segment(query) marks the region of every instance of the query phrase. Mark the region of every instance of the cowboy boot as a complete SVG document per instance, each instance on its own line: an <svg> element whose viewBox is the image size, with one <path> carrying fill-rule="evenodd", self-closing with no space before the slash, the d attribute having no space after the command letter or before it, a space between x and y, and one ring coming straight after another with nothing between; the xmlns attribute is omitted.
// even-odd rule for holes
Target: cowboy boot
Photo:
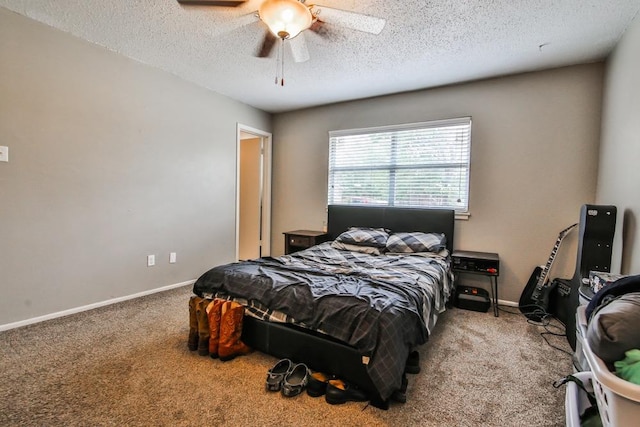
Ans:
<svg viewBox="0 0 640 427"><path fill-rule="evenodd" d="M198 322L196 312L196 306L200 299L200 297L196 296L192 296L189 300L189 325L188 348L191 351L195 351L198 347Z"/></svg>
<svg viewBox="0 0 640 427"><path fill-rule="evenodd" d="M210 333L209 344L209 353L212 358L218 358L218 350L220 338L220 332L221 310L225 300L215 298L206 308L208 319Z"/></svg>
<svg viewBox="0 0 640 427"><path fill-rule="evenodd" d="M209 339L210 335L209 324L206 309L211 300L202 298L198 303L196 307L197 318L198 322L198 354L202 356L207 356L209 353Z"/></svg>
<svg viewBox="0 0 640 427"><path fill-rule="evenodd" d="M225 361L233 359L237 356L249 353L252 350L241 341L242 328L244 312L244 307L236 302L227 301L223 303L221 311L220 332L220 338L218 352L221 361Z"/></svg>

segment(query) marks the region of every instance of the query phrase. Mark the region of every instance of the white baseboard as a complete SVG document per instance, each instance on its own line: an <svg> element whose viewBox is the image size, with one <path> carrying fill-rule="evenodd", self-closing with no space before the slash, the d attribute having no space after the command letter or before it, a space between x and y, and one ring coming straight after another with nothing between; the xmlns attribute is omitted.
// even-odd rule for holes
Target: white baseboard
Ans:
<svg viewBox="0 0 640 427"><path fill-rule="evenodd" d="M512 307L517 307L520 305L516 302L504 300L500 300L499 298L498 303L498 305L500 305Z"/></svg>
<svg viewBox="0 0 640 427"><path fill-rule="evenodd" d="M145 291L134 294L107 300L66 310L11 323L0 325L0 331L4 331L36 323L86 311L105 306L161 292L188 285L195 283L195 279Z"/></svg>

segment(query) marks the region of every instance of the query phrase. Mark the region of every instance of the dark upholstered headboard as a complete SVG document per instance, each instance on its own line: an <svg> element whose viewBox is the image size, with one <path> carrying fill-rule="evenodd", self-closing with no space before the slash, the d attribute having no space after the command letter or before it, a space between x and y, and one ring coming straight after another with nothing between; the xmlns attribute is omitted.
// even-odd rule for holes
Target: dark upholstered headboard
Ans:
<svg viewBox="0 0 640 427"><path fill-rule="evenodd" d="M408 232L415 231L444 233L447 239L447 247L451 253L453 249L455 214L454 210L438 209L425 209L370 206L336 205L328 205L328 233L331 239L335 239L338 235L352 226L386 228L394 232Z"/></svg>

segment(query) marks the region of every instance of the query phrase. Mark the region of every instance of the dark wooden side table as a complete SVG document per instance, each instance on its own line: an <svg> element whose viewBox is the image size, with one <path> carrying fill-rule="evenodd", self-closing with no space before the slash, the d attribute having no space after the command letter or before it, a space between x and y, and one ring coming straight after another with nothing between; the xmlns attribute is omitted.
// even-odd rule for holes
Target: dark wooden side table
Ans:
<svg viewBox="0 0 640 427"><path fill-rule="evenodd" d="M308 230L295 230L293 231L288 231L283 233L285 237L285 254L290 254L294 252L302 250L327 241L329 237L327 233L322 231Z"/></svg>
<svg viewBox="0 0 640 427"><path fill-rule="evenodd" d="M466 273L482 275L489 277L491 289L491 298L495 317L499 317L498 306L498 287L497 278L499 275L499 255L496 253L469 251L454 250L452 254L452 270L456 273Z"/></svg>

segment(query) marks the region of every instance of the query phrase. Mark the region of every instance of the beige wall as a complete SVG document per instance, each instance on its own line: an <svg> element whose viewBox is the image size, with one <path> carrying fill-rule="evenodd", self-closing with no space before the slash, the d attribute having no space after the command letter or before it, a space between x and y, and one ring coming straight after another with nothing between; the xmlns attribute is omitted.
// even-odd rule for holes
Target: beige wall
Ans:
<svg viewBox="0 0 640 427"><path fill-rule="evenodd" d="M10 163L0 163L0 326L6 324L194 279L211 265L234 260L236 122L271 132L268 115L0 8L0 145L10 146ZM592 64L310 109L276 115L274 125L273 225L272 242L275 255L283 252L283 231L302 228L321 229L326 218L328 131L471 115L473 119L470 220L457 222L456 248L499 252L502 260L501 299L516 301L534 266L545 262L559 230L578 220L579 206L596 201L603 65ZM638 271L638 260L632 265L633 244L637 239L638 196L630 188L637 179L629 162L638 157L637 98L628 94L637 86L638 58L632 54L640 45L637 19L609 63L597 203L618 205L621 217L626 211L626 246L613 255L629 271ZM570 277L574 270L576 235L570 235L562 246L552 276ZM157 266L146 267L146 254L156 254ZM178 264L168 264L168 252L178 252Z"/></svg>
<svg viewBox="0 0 640 427"><path fill-rule="evenodd" d="M10 147L10 163L0 163L0 326L195 279L210 266L235 259L236 122L270 132L270 115L114 53L0 8L0 144ZM146 267L146 255L156 254L156 267ZM177 252L178 263L168 264L169 252Z"/></svg>
<svg viewBox="0 0 640 427"><path fill-rule="evenodd" d="M501 258L500 299L517 301L534 267L545 263L560 230L578 221L581 204L595 202L602 97L603 63L539 72L435 89L352 102L280 114L274 117L274 154L272 242L274 253L283 253L282 231L302 228L321 229L326 216L328 139L329 130L356 128L469 116L473 117L470 200L471 219L457 221L455 245L459 249L498 252ZM575 268L576 250L576 235L569 235L562 246L552 273L552 277L571 277Z"/></svg>
<svg viewBox="0 0 640 427"><path fill-rule="evenodd" d="M640 211L640 79L640 18L636 17L608 61L604 93L602 136L597 193L597 203L617 205L618 211L617 226L612 265L612 271L627 274L640 274L640 230L637 225Z"/></svg>
<svg viewBox="0 0 640 427"><path fill-rule="evenodd" d="M261 190L261 165L262 161L261 156L261 138L248 138L242 140L240 144L240 166L239 183L240 187L239 196L239 218L238 259L243 260L258 258L260 254Z"/></svg>

